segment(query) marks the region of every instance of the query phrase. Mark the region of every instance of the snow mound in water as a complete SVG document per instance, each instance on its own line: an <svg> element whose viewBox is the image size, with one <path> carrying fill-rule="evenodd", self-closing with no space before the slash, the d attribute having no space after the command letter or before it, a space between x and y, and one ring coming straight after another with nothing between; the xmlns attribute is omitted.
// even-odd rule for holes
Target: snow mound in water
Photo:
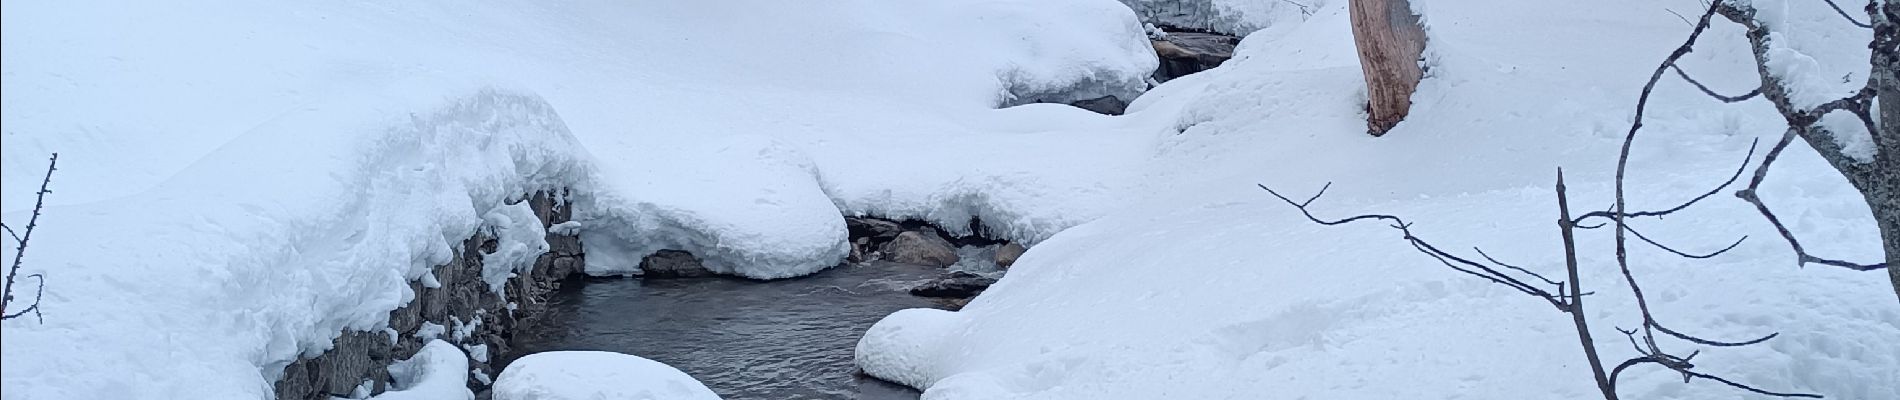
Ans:
<svg viewBox="0 0 1900 400"><path fill-rule="evenodd" d="M531 354L515 360L499 375L493 387L494 400L579 400L602 399L644 400L719 400L719 396L698 381L680 370L659 362L631 355L599 351L555 351Z"/></svg>
<svg viewBox="0 0 1900 400"><path fill-rule="evenodd" d="M886 317L870 328L856 346L855 361L866 373L879 378L915 387L929 387L939 375L931 361L941 359L941 355L934 353L960 328L963 316L949 311L921 308L901 310Z"/></svg>

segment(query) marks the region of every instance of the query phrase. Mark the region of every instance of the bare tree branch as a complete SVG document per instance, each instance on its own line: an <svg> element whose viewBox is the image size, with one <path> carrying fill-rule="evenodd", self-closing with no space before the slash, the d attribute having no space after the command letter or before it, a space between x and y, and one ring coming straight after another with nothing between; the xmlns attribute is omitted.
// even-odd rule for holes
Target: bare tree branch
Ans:
<svg viewBox="0 0 1900 400"><path fill-rule="evenodd" d="M14 284L23 260L30 239L35 230L44 205L44 199L46 194L50 193L49 186L51 177L57 166L57 153L53 153L49 160L49 165L46 173L42 180L28 224L24 228L24 233L15 237L17 243L16 252L6 275L4 289L0 289L0 313L5 313L14 298L13 294ZM31 306L16 313L6 313L0 316L0 320L16 318L28 311L33 311L38 319L39 313L40 295L36 294L35 301ZM43 292L44 284L44 275L38 274L33 274L28 276L37 278L39 286L38 292ZM10 227L6 229L9 234L14 234Z"/></svg>
<svg viewBox="0 0 1900 400"><path fill-rule="evenodd" d="M1706 254L1690 254L1670 247L1662 244L1642 234L1631 226L1624 226L1628 231L1639 239L1653 246L1666 251L1686 258L1697 259L1707 259L1724 253L1733 249L1747 239L1745 235L1723 248Z"/></svg>
<svg viewBox="0 0 1900 400"><path fill-rule="evenodd" d="M1680 78L1696 87L1706 95L1716 99L1725 103L1734 103L1748 100L1762 94L1759 88L1753 89L1748 92L1741 95L1731 96L1723 95L1716 92L1704 84L1688 75L1679 65L1672 63L1668 66L1674 70Z"/></svg>
<svg viewBox="0 0 1900 400"><path fill-rule="evenodd" d="M1855 19L1833 0L1821 0L1824 2L1843 18L1847 20L1849 23L1858 27L1871 29L1873 27L1871 23L1864 23Z"/></svg>
<svg viewBox="0 0 1900 400"><path fill-rule="evenodd" d="M43 317L39 311L41 300L43 296L44 282L44 274L36 273L26 276L29 278L36 278L38 283L34 300L30 306L17 312L0 316L0 320L11 319L19 317L28 312L32 312L35 316L37 321L43 323Z"/></svg>
<svg viewBox="0 0 1900 400"><path fill-rule="evenodd" d="M1794 129L1790 129L1766 154L1761 164L1755 169L1752 179L1747 187L1735 193L1737 197L1753 205L1757 210L1777 231L1797 254L1797 265L1805 265L1811 263L1841 267L1861 271L1869 271L1887 268L1886 264L1861 264L1811 255L1790 230L1768 207L1761 198L1758 192L1760 185L1765 181L1769 168L1778 158L1781 153L1796 139L1797 135Z"/></svg>
<svg viewBox="0 0 1900 400"><path fill-rule="evenodd" d="M1387 221L1393 229L1399 230L1403 234L1403 238L1418 251L1432 257L1453 270L1481 278L1545 300L1560 310L1566 310L1570 308L1560 296L1545 289L1529 283L1486 265L1445 251L1414 235L1411 231L1411 223L1397 216L1380 214L1359 215L1335 220L1322 219L1312 213L1309 206L1329 189L1332 183L1328 183L1318 192L1304 201L1297 202L1262 184L1257 186L1284 202L1300 211L1310 222L1329 226L1369 220ZM1529 274L1561 288L1562 284L1557 282L1551 282L1540 275ZM1499 263L1499 265L1514 269L1520 268Z"/></svg>
<svg viewBox="0 0 1900 400"><path fill-rule="evenodd" d="M1743 161L1730 176L1721 184L1686 201L1666 209L1654 211L1639 211L1622 213L1621 215L1632 218L1639 217L1662 217L1688 208L1705 199L1709 198L1735 183L1750 164L1752 156L1758 147L1759 138L1752 143ZM1603 226L1602 224L1592 225L1583 225L1588 218L1611 218L1619 214L1613 210L1603 211L1590 212L1578 217L1575 222L1579 228L1592 229ZM1614 201L1611 207L1614 208Z"/></svg>
<svg viewBox="0 0 1900 400"><path fill-rule="evenodd" d="M23 241L20 235L17 234L11 227L6 225L2 222L0 222L0 229L4 229L7 234L16 242L16 244Z"/></svg>

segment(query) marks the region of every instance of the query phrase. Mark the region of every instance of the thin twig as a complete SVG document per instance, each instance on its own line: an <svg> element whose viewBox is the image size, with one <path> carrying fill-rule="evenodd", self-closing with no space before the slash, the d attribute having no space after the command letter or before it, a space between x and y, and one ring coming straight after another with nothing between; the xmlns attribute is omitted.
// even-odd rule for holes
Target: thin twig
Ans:
<svg viewBox="0 0 1900 400"><path fill-rule="evenodd" d="M1840 267L1860 271L1869 271L1887 268L1887 264L1862 264L1820 257L1811 255L1785 224L1769 208L1761 198L1758 191L1760 186L1765 180L1770 167L1797 136L1795 129L1789 129L1782 137L1765 155L1760 165L1755 169L1752 179L1747 187L1735 193L1737 197L1753 205L1757 210L1777 231L1796 253L1798 267L1811 263Z"/></svg>
<svg viewBox="0 0 1900 400"><path fill-rule="evenodd" d="M1758 146L1760 140L1755 138L1743 160L1729 178L1715 187L1675 206L1666 209L1654 211L1641 211L1621 213L1620 215L1633 218L1638 217L1661 217L1687 208L1722 191L1736 182L1747 169ZM1574 219L1578 228L1591 229L1603 226L1603 224L1591 225L1584 225L1585 221L1591 218L1611 218L1620 214L1613 210L1606 210L1587 213Z"/></svg>
<svg viewBox="0 0 1900 400"><path fill-rule="evenodd" d="M1531 284L1479 262L1447 252L1416 236L1410 230L1411 224L1398 216L1379 214L1360 215L1331 220L1320 218L1311 212L1310 205L1326 193L1332 183L1327 183L1318 192L1303 201L1295 201L1262 184L1258 186L1276 198L1300 211L1309 221L1326 226L1339 225L1359 221L1387 221L1392 228L1400 231L1407 242L1420 252L1432 257L1453 270L1481 278L1545 300L1562 311L1569 308L1562 297L1545 289ZM1518 268L1502 263L1497 264L1514 270ZM1541 280L1550 281L1540 276L1536 277Z"/></svg>
<svg viewBox="0 0 1900 400"><path fill-rule="evenodd" d="M1697 259L1705 259L1714 257L1733 249L1746 240L1748 236L1745 235L1723 248L1706 254L1690 254L1670 247L1662 244L1642 234L1631 226L1624 226L1628 231L1639 239L1653 246L1666 251L1686 258Z"/></svg>
<svg viewBox="0 0 1900 400"><path fill-rule="evenodd" d="M7 234L12 237L16 244L23 241L20 235L17 234L11 227L6 225L2 222L0 222L0 229L4 229Z"/></svg>
<svg viewBox="0 0 1900 400"><path fill-rule="evenodd" d="M1721 94L1716 92L1704 84L1688 75L1680 66L1673 63L1669 65L1677 74L1680 78L1696 87L1706 95L1716 99L1725 103L1734 103L1748 100L1761 94L1759 87L1741 95L1731 96Z"/></svg>
<svg viewBox="0 0 1900 400"><path fill-rule="evenodd" d="M28 312L32 312L35 315L37 322L43 323L43 317L39 311L44 288L44 274L36 273L26 276L29 278L36 278L38 284L34 301L30 306L15 313L7 314L0 316L0 320L16 318L23 315Z"/></svg>
<svg viewBox="0 0 1900 400"><path fill-rule="evenodd" d="M1851 24L1861 28L1866 28L1870 29L1873 27L1871 23L1863 23L1855 19L1833 0L1821 0L1829 6L1839 15Z"/></svg>

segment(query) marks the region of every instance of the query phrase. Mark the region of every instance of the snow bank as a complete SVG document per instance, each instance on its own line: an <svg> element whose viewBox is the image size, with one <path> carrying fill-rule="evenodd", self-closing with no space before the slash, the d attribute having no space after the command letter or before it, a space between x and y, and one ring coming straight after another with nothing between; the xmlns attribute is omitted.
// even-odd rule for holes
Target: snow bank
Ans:
<svg viewBox="0 0 1900 400"><path fill-rule="evenodd" d="M473 400L475 396L467 386L469 366L467 355L450 343L440 340L429 342L410 359L392 364L389 369L395 385L391 390L369 398L375 400Z"/></svg>
<svg viewBox="0 0 1900 400"><path fill-rule="evenodd" d="M1343 3L1329 5L1299 26L1249 36L1228 65L1158 86L1132 105L1129 119L1159 122L1156 154L1135 188L1150 194L1043 241L1018 260L1007 276L957 313L905 309L877 323L859 344L857 359L868 374L926 389L924 399L1254 398L1405 398L1596 397L1569 318L1536 299L1450 270L1419 254L1382 223L1320 227L1251 185L1263 182L1296 197L1311 194L1329 180L1336 183L1313 211L1331 217L1377 212L1407 216L1417 234L1445 248L1482 247L1493 256L1550 274L1562 271L1552 188L1556 167L1565 166L1574 208L1608 203L1609 172L1642 80L1689 30L1661 7L1687 14L1701 6L1697 1L1584 3L1416 1L1429 24L1433 76L1422 83L1409 118L1382 139L1363 135L1363 93ZM1644 234L1702 252L1748 235L1741 247L1712 260L1688 260L1636 243L1631 265L1658 317L1677 329L1728 341L1780 332L1763 346L1705 350L1695 359L1702 370L1773 390L1813 392L1837 398L1900 398L1900 343L1900 311L1884 274L1796 266L1790 250L1747 204L1720 196L1670 219L1638 221ZM1632 157L1631 206L1646 209L1678 202L1724 180L1756 137L1777 137L1785 128L1764 101L1722 106L1678 79L1659 84ZM1816 251L1856 260L1879 259L1879 238L1860 195L1799 144L1780 159L1763 193ZM1580 239L1593 333L1606 360L1636 356L1616 328L1640 324L1633 297L1621 285L1607 232L1586 231ZM1684 67L1717 89L1752 88L1754 71L1741 29L1719 22ZM1630 398L1721 399L1747 394L1655 367L1625 371L1620 394ZM1865 43L1842 39L1806 52L1857 52L1864 71ZM1803 20L1832 13L1824 5L1788 3ZM1664 339L1664 347L1685 352L1700 346Z"/></svg>
<svg viewBox="0 0 1900 400"><path fill-rule="evenodd" d="M833 266L847 255L840 213L881 213L960 226L976 215L1016 238L1035 241L1105 213L1147 148L1145 130L1120 129L1113 119L1054 104L993 109L1028 92L1072 89L1124 94L1155 66L1133 16L1106 0L889 2L865 0L815 4L744 0L708 3L522 3L472 7L456 2L266 4L236 0L171 4L94 1L4 3L0 18L0 69L5 69L0 194L7 222L24 219L47 152L61 152L62 165L24 273L49 272L44 323L6 321L3 391L5 398L264 398L287 362L325 351L339 331L384 329L388 311L411 301L406 282L430 279L429 268L451 258L452 247L479 229L496 230L500 260L523 260L545 245L514 201L533 190L571 188L576 221L560 229L584 236L592 274L626 273L640 256L665 247L695 252L717 271L756 278L790 277ZM1046 169L1110 156L1107 173ZM482 274L491 284L519 267L498 262Z"/></svg>
<svg viewBox="0 0 1900 400"><path fill-rule="evenodd" d="M943 348L939 344L948 340L967 322L962 319L963 315L947 311L934 309L906 309L892 314L881 320L867 331L856 347L855 362L864 370L884 379L916 387L929 387L939 374L933 361L942 359L943 355L932 353Z"/></svg>
<svg viewBox="0 0 1900 400"><path fill-rule="evenodd" d="M449 91L446 86L396 88L388 93L310 105L278 117L213 152L154 191L93 204L49 207L35 236L28 264L60 278L46 290L47 324L8 320L5 334L7 394L24 398L269 397L271 380L295 357L325 351L333 337L346 329L368 331L386 326L387 313L414 297L407 285L452 257L449 243L471 235L483 222L481 217L533 188L578 186L585 175L571 136L547 104L536 97L496 89L474 89L464 95L441 98L415 94Z"/></svg>
<svg viewBox="0 0 1900 400"><path fill-rule="evenodd" d="M576 400L599 399L649 400L716 400L721 398L705 386L685 373L665 364L632 355L597 351L557 351L531 354L517 359L501 373L493 388L494 398L498 400Z"/></svg>

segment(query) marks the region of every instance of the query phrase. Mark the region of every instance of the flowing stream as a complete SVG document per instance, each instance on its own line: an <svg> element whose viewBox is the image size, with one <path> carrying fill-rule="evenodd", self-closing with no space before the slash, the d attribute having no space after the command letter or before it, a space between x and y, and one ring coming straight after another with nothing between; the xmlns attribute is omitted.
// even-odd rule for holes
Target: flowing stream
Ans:
<svg viewBox="0 0 1900 400"><path fill-rule="evenodd" d="M907 287L937 275L943 269L913 265L879 262L836 267L807 277L773 281L712 278L654 280L632 279L588 279L569 283L551 297L548 311L531 324L519 327L511 357L554 350L601 350L631 354L670 364L699 380L726 399L917 399L917 391L860 374L852 359L859 336L879 319L902 308L945 307L940 301L908 295Z"/></svg>

